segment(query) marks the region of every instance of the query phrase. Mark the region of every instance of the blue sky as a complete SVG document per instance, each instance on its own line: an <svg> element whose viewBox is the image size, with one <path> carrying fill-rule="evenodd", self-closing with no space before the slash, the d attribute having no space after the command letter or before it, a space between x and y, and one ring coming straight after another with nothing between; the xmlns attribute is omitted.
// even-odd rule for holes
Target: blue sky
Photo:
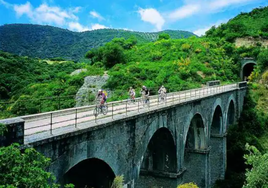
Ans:
<svg viewBox="0 0 268 188"><path fill-rule="evenodd" d="M181 30L185 30L193 32L200 35L212 26L227 22L231 18L242 12L248 12L255 8L262 6L268 6L268 0L135 0L56 0L0 0L0 25L14 23L27 23L47 25L51 25L79 32L89 30L105 28L125 29L129 30L150 32L168 29Z"/></svg>

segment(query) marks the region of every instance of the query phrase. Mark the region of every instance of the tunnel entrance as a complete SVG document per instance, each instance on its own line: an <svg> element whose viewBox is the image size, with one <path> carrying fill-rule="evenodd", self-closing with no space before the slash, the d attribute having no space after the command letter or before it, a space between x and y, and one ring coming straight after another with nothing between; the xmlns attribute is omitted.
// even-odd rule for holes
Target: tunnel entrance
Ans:
<svg viewBox="0 0 268 188"><path fill-rule="evenodd" d="M242 72L242 80L244 81L248 81L248 78L253 71L254 70L254 66L257 64L254 63L246 63L248 64L244 65Z"/></svg>
<svg viewBox="0 0 268 188"><path fill-rule="evenodd" d="M89 159L82 161L70 169L64 176L64 184L69 183L75 184L75 188L110 188L115 177L115 175L111 168L110 168L108 164L101 160L100 159L92 158L93 159Z"/></svg>
<svg viewBox="0 0 268 188"><path fill-rule="evenodd" d="M161 129L157 130L151 139L148 145L142 164L141 169L147 171L152 171L171 172L176 172L177 168L176 152L176 148L173 137L169 130L166 128L159 128Z"/></svg>
<svg viewBox="0 0 268 188"><path fill-rule="evenodd" d="M228 131L228 127L233 124L234 124L235 118L235 112L234 103L232 99L229 105L227 116L227 129Z"/></svg>
<svg viewBox="0 0 268 188"><path fill-rule="evenodd" d="M221 134L222 132L222 123L223 125L222 111L220 107L221 106L217 106L214 112L212 123L211 128L211 134Z"/></svg>

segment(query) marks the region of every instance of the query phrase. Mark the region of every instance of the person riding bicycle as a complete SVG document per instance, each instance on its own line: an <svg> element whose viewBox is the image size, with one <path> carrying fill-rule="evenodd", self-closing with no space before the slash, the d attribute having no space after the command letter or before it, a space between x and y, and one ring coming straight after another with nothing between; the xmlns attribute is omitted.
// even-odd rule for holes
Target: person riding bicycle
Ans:
<svg viewBox="0 0 268 188"><path fill-rule="evenodd" d="M132 101L136 100L135 99L135 89L134 89L131 87L130 86L128 93L129 91L129 95Z"/></svg>
<svg viewBox="0 0 268 188"><path fill-rule="evenodd" d="M145 99L145 103L149 102L149 93L150 95L148 88L146 86L142 86L141 92L139 93L143 94L144 92Z"/></svg>
<svg viewBox="0 0 268 188"><path fill-rule="evenodd" d="M158 92L160 95L162 91L165 95L166 93L166 89L163 84L158 91Z"/></svg>
<svg viewBox="0 0 268 188"><path fill-rule="evenodd" d="M163 84L158 91L158 93L160 96L163 101L165 98L166 93L166 89Z"/></svg>
<svg viewBox="0 0 268 188"><path fill-rule="evenodd" d="M103 106L107 99L107 98L104 92L102 91L104 90L99 90L97 96L96 95L96 100L100 100L100 106Z"/></svg>

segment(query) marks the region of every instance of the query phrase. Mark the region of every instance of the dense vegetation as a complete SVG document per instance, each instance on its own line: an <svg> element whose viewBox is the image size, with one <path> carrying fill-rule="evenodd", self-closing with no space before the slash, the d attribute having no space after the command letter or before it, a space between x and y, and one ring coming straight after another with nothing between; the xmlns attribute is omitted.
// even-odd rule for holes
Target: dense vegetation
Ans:
<svg viewBox="0 0 268 188"><path fill-rule="evenodd" d="M88 50L101 46L107 42L111 41L114 38L119 37L128 38L132 36L136 37L139 43L154 41L158 38L158 36L161 32L150 33L148 32L138 32L122 30L112 29L105 29L82 32L74 32L64 29L48 26L25 24L12 24L0 26L0 50L12 53L19 55L42 58L49 58L62 57L69 60L73 60L77 61L81 59ZM173 39L182 38L187 38L194 35L193 33L185 31L176 31L168 30L164 32L169 34Z"/></svg>
<svg viewBox="0 0 268 188"><path fill-rule="evenodd" d="M268 39L268 7L265 7L261 8L257 8L252 11L248 13L242 13L230 20L225 24L223 24L216 28L215 26L206 32L206 36L209 37L216 37L223 38L230 42L234 41L235 38L240 37L255 37L253 38L259 37Z"/></svg>
<svg viewBox="0 0 268 188"><path fill-rule="evenodd" d="M108 100L115 100L126 98L128 87L140 88L143 84L148 87L153 95L160 85L164 84L169 92L183 90L202 86L207 81L216 79L225 82L231 82L238 81L240 68L239 59L246 57L252 57L257 59L258 65L254 72L250 77L250 88L245 100L245 105L239 122L228 130L228 167L225 181L218 182L218 187L242 187L246 180L246 187L255 187L250 185L255 185L266 178L255 178L261 174L253 169L245 175L246 169L252 166L256 169L262 170L261 166L267 166L268 138L268 111L267 104L268 72L264 71L268 68L268 50L260 46L244 47L237 48L232 42L236 37L250 36L266 38L268 30L266 30L267 24L268 7L255 9L249 13L242 13L227 23L216 28L214 27L208 31L206 37L201 38L191 37L187 39L171 39L168 34L161 33L158 37L147 39L136 34L113 39L114 34L108 35L107 32L122 32L117 30L105 30L93 31L103 38L102 45L92 45L99 48L92 49L86 53L87 63L76 63L58 58L50 60L42 60L18 56L7 53L0 52L0 77L0 99L5 99L14 103L3 108L2 117L7 117L29 113L33 113L57 109L59 104L58 97L53 100L45 100L40 108L39 98L61 96L66 97L74 95L83 82L83 78L88 75L101 75L106 69L110 77L105 87L114 90L114 96ZM62 46L56 48L54 43L49 44L53 50L48 52L44 49L44 54L52 53L54 57L60 56L65 57L80 57L62 50ZM74 106L75 100L72 98L61 101L63 108ZM64 41L61 45L71 44L77 34L63 29L67 35L72 34L69 40ZM70 76L71 71L85 67L87 71L74 76ZM256 146L261 153L250 147L245 148L246 143ZM78 51L89 48L77 43ZM36 26L41 34L45 26ZM62 40L62 35L53 35L58 40ZM0 28L0 34L3 27L10 27L19 25L7 25ZM250 151L250 155L246 155L247 164L243 156ZM33 41L39 44L37 38L33 37ZM57 55L65 52L68 56ZM32 53L39 50L30 49ZM78 35L88 35L87 32ZM44 36L49 34L43 31ZM28 50L28 44L24 47Z"/></svg>
<svg viewBox="0 0 268 188"><path fill-rule="evenodd" d="M104 73L102 68L93 67L85 63L76 63L69 61L48 61L19 56L0 51L0 65L1 63L0 72L0 98L2 102L0 105L0 118L15 116L40 112L49 111L61 108L73 107L75 104L74 96L83 83L84 77L87 75L94 75ZM79 68L85 68L88 70L78 75L71 76L70 73Z"/></svg>

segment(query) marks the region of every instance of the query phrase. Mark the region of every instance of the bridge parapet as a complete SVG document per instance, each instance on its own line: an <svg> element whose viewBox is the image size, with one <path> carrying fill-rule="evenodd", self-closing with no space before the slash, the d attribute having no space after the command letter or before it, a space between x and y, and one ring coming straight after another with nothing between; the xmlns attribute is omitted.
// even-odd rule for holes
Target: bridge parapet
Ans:
<svg viewBox="0 0 268 188"><path fill-rule="evenodd" d="M0 124L2 124L6 126L7 128L7 130L5 131L3 136L0 136L0 147L3 146L7 146L13 143L17 143L22 144L24 143L24 120L20 118L9 118L11 119L0 120Z"/></svg>
<svg viewBox="0 0 268 188"><path fill-rule="evenodd" d="M54 137L54 136L71 132L86 128L90 125L91 126L97 126L97 125L117 120L122 119L141 114L151 112L156 110L170 107L174 105L191 101L219 94L237 89L237 84L231 84L227 85L219 86L201 88L182 91L178 92L168 93L165 101L161 101L158 99L159 95L150 96L150 104L144 104L142 98L137 98L135 104L131 104L128 100L116 101L107 103L109 111L106 115L102 115L94 116L93 112L96 107L96 105L87 106L56 111L38 114L31 115L22 117L25 121L25 129L26 143L30 142L34 142L41 138L45 139L46 138Z"/></svg>

